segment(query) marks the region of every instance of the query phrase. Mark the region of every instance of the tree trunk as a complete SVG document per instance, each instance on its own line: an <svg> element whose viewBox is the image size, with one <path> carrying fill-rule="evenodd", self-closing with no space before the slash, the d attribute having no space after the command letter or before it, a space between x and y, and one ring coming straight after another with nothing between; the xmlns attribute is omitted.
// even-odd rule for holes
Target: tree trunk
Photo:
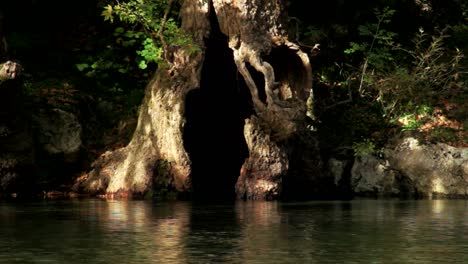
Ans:
<svg viewBox="0 0 468 264"><path fill-rule="evenodd" d="M14 79L21 73L22 67L17 63L11 61L7 61L5 62L0 64L0 83L7 80Z"/></svg>
<svg viewBox="0 0 468 264"><path fill-rule="evenodd" d="M177 193L211 191L202 187L210 181L215 183L210 188L217 189L216 184L223 184L223 166L215 165L231 158L231 152L238 151L232 143L233 151L221 153L223 149L214 147L230 141L213 142L225 133L229 137L233 130L229 122L222 121L238 111L244 111L240 116L243 129L240 142L245 145L248 151L238 165L227 166L226 170L235 170L236 179L226 179L238 198L253 199L276 199L281 195L283 186L311 184L313 181L309 174L320 174L321 163L314 140L310 141L313 151L301 152L294 148L304 133L309 133L305 124L307 113L306 101L311 99L312 74L308 56L296 45L288 40L286 32L287 19L282 0L213 0L208 2L200 0L184 0L181 12L183 30L193 36L193 40L202 50L194 54L189 54L182 49L174 51L171 69L159 68L146 89L146 93L139 112L138 124L131 141L126 147L102 155L94 164L94 169L79 181L79 185L87 192L126 196L151 192L162 194L172 190ZM314 169L304 176L304 171L296 168L304 161L314 164ZM225 93L229 89L242 95L236 105L228 103L236 93ZM202 103L191 105L189 100L204 96ZM202 110L211 101L217 101L213 109ZM238 104L250 105L250 110L236 108ZM294 181L293 168L297 175L301 174L300 182ZM212 115L223 109L225 114L220 118ZM212 136L200 135L212 133L218 121L220 131L214 131ZM200 180L208 174L213 174L207 181ZM222 43L227 47L225 51L218 51ZM190 120L197 113L201 121ZM234 75L227 65L233 64ZM200 169L202 163L209 164ZM208 153L196 151L205 149ZM218 81L227 78L224 83Z"/></svg>

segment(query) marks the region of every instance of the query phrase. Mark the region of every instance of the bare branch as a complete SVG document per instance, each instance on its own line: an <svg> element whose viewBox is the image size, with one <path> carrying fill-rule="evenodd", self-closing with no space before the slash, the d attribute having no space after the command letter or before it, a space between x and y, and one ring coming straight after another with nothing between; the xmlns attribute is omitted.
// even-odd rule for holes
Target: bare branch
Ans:
<svg viewBox="0 0 468 264"><path fill-rule="evenodd" d="M163 48L164 57L166 62L169 63L168 50L167 44L164 37L163 33L165 25L168 19L169 14L171 10L174 0L169 0L168 4L167 6L162 20L158 31L158 35L162 44Z"/></svg>

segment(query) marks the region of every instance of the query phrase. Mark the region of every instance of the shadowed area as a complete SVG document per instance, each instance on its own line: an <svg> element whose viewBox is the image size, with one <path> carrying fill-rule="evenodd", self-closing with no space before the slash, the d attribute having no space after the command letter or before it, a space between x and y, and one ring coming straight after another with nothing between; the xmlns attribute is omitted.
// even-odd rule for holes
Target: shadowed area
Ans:
<svg viewBox="0 0 468 264"><path fill-rule="evenodd" d="M274 69L275 75L275 81L279 83L279 97L281 100L285 100L293 98L299 99L305 102L308 98L309 94L304 88L308 86L307 73L299 56L297 56L296 51L288 48L287 46L281 46L272 49L271 53L264 57L265 61L269 62Z"/></svg>
<svg viewBox="0 0 468 264"><path fill-rule="evenodd" d="M248 149L243 134L244 119L253 114L251 99L249 91L242 77L237 71L233 58L232 50L229 50L227 37L222 34L213 9L211 9L210 21L212 26L210 37L206 41L206 55L203 67L200 88L192 91L186 97L186 121L184 135L184 146L189 155L192 162L192 182L195 199L235 199L234 187L239 175L240 169L245 159L248 155Z"/></svg>

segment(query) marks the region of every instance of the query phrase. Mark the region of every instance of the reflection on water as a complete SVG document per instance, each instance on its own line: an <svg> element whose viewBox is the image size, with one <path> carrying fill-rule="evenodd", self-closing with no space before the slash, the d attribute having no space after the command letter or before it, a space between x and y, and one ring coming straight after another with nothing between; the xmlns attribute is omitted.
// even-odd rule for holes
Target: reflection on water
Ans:
<svg viewBox="0 0 468 264"><path fill-rule="evenodd" d="M468 263L468 201L458 200L410 201L372 201L288 203L270 202L240 202L233 204L195 204L186 202L160 203L140 201L73 200L30 203L12 203L0 202L0 263L251 263Z"/></svg>

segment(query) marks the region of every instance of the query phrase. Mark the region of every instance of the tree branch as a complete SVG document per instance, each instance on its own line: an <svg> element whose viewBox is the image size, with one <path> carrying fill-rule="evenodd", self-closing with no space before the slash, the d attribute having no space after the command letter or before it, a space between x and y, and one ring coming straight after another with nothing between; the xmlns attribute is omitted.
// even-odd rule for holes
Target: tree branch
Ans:
<svg viewBox="0 0 468 264"><path fill-rule="evenodd" d="M162 43L164 56L166 62L169 63L168 50L167 44L164 37L163 33L165 25L168 19L169 14L171 10L174 0L169 0L168 4L167 6L162 20L157 34L160 39L161 43Z"/></svg>

